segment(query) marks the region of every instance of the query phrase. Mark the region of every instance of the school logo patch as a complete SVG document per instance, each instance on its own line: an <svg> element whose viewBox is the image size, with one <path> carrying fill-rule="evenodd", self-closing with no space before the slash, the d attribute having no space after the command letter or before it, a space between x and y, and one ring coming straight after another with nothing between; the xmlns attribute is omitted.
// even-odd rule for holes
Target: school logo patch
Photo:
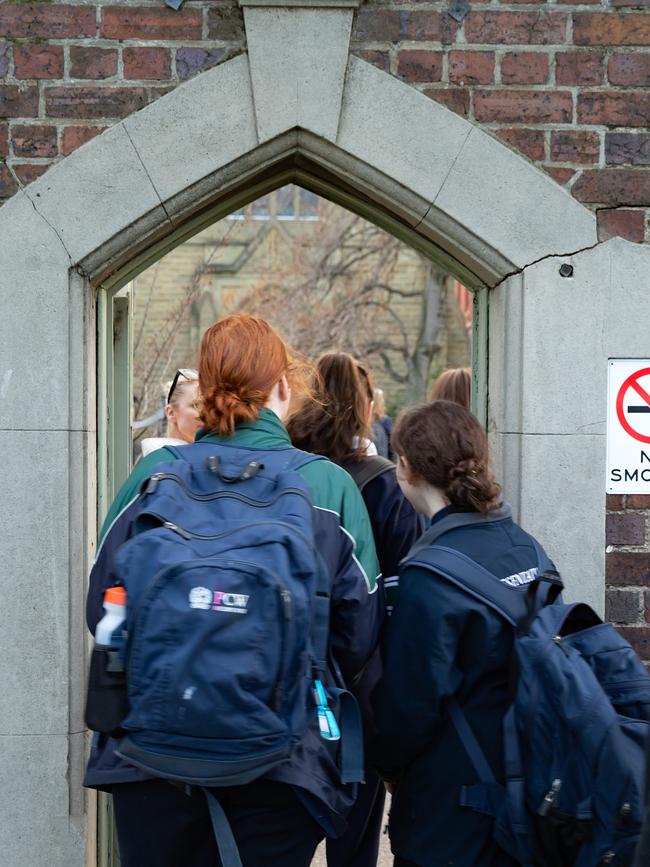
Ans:
<svg viewBox="0 0 650 867"><path fill-rule="evenodd" d="M213 591L204 587L197 586L191 589L189 595L189 605L191 609L208 610L239 614L246 614L248 605L249 595L232 593L220 591Z"/></svg>

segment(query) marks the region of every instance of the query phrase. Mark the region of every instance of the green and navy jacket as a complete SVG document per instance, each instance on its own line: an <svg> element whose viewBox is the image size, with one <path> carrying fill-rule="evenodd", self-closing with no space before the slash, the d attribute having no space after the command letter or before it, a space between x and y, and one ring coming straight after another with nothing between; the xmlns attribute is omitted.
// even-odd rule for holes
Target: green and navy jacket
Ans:
<svg viewBox="0 0 650 867"><path fill-rule="evenodd" d="M358 680L379 642L383 613L382 599L379 590L379 569L369 517L355 483L344 470L326 459L310 461L298 469L310 488L314 507L314 525L316 545L332 575L331 642L332 653L348 685ZM333 747L310 730L290 759L270 773L267 777L291 784L327 833L336 834L344 828L344 817L354 798L353 786L342 786ZM116 496L103 525L96 559L91 573L86 610L88 626L93 633L103 614L103 594L119 577L114 570L116 550L131 536L137 501L143 484L163 462L177 460L172 452L163 448L144 457L137 465ZM281 420L270 410L264 408L255 422L241 424L229 438L200 432L196 440L255 451L293 448ZM87 786L109 790L113 784L144 780L147 776L114 755L115 742L107 738L98 738L91 753L85 780Z"/></svg>

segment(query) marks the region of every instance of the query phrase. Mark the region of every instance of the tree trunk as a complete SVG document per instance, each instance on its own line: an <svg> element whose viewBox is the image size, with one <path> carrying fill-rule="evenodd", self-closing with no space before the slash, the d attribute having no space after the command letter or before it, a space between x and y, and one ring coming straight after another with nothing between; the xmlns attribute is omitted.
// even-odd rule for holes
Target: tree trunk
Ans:
<svg viewBox="0 0 650 867"><path fill-rule="evenodd" d="M406 404L418 403L427 399L429 375L433 359L440 348L438 338L443 322L447 275L436 270L433 264L428 263L424 289L422 293L420 312L420 323L417 340L408 362L408 379L406 387Z"/></svg>

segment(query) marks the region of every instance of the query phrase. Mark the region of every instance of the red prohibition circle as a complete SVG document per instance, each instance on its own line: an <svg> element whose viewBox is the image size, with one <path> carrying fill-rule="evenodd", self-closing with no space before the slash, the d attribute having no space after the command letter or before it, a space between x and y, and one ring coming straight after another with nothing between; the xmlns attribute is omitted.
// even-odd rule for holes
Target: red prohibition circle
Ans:
<svg viewBox="0 0 650 867"><path fill-rule="evenodd" d="M624 411L624 397L629 387L633 387L637 391L641 389L640 393L644 400L650 403L648 393L639 386L636 386L637 381L644 376L650 375L650 367L647 367L633 373L624 381L619 390L616 402L616 409L618 420L625 431L633 438L641 442L650 443L650 437L639 433L630 425L625 416Z"/></svg>

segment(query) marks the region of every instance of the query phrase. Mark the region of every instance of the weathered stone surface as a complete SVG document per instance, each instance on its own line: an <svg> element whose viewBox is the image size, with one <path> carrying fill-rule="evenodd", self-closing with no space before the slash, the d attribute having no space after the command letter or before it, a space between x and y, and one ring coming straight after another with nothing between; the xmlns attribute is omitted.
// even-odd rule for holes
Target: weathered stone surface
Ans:
<svg viewBox="0 0 650 867"><path fill-rule="evenodd" d="M50 224L55 226L73 261L78 262L97 249L109 238L143 216L161 209L159 197L124 127L119 124L94 140L91 146L78 150L73 158L59 163L44 176L30 186L28 193L36 208ZM94 215L92 220L87 219L90 212Z"/></svg>
<svg viewBox="0 0 650 867"><path fill-rule="evenodd" d="M382 72L356 58L351 58L346 82L340 126L337 142L341 147L388 174L406 187L433 201L471 128L468 124L399 81L386 77ZM404 128L411 130L408 149L404 147ZM375 111L378 104L382 105L381 116Z"/></svg>
<svg viewBox="0 0 650 867"><path fill-rule="evenodd" d="M435 206L444 211L518 266L532 262L551 251L576 250L594 243L596 239L595 218L541 173L524 161L513 161L511 151L476 128L469 136L435 200ZM530 200L536 201L535 209L530 208Z"/></svg>
<svg viewBox="0 0 650 867"><path fill-rule="evenodd" d="M353 13L352 9L266 8L245 8L244 13L259 141L265 141L286 130L299 126L331 140L336 138L340 114Z"/></svg>
<svg viewBox="0 0 650 867"><path fill-rule="evenodd" d="M247 57L241 56L218 66L189 81L160 101L126 120L125 127L154 186L163 202L255 147L257 140L251 83ZM174 117L175 123L170 125L169 117Z"/></svg>
<svg viewBox="0 0 650 867"><path fill-rule="evenodd" d="M605 448L604 437L580 434L576 436L495 434L492 439L502 455L504 493L507 500L513 503L517 520L540 541L562 575L566 587L565 598L569 601L585 601L602 614L605 602L604 549L601 545L585 545L585 539L603 539L605 515L604 502ZM579 500L581 509L574 508Z"/></svg>
<svg viewBox="0 0 650 867"><path fill-rule="evenodd" d="M2 427L6 430L35 430L81 428L84 422L80 416L70 414L68 404L68 388L74 388L83 393L82 383L76 378L68 381L70 347L67 338L71 311L68 305L70 259L55 232L37 213L25 193L16 196L0 210L0 261L4 262L0 274L0 306L3 312L0 322L0 396L2 407ZM53 375L53 371L60 371L63 375Z"/></svg>
<svg viewBox="0 0 650 867"><path fill-rule="evenodd" d="M85 851L83 818L69 816L70 797L68 757L69 741L67 735L45 736L22 736L0 737L1 760L0 765L0 786L3 792L2 803L3 820L0 824L0 848L4 865L15 867L83 867ZM36 829L46 829L43 836Z"/></svg>

